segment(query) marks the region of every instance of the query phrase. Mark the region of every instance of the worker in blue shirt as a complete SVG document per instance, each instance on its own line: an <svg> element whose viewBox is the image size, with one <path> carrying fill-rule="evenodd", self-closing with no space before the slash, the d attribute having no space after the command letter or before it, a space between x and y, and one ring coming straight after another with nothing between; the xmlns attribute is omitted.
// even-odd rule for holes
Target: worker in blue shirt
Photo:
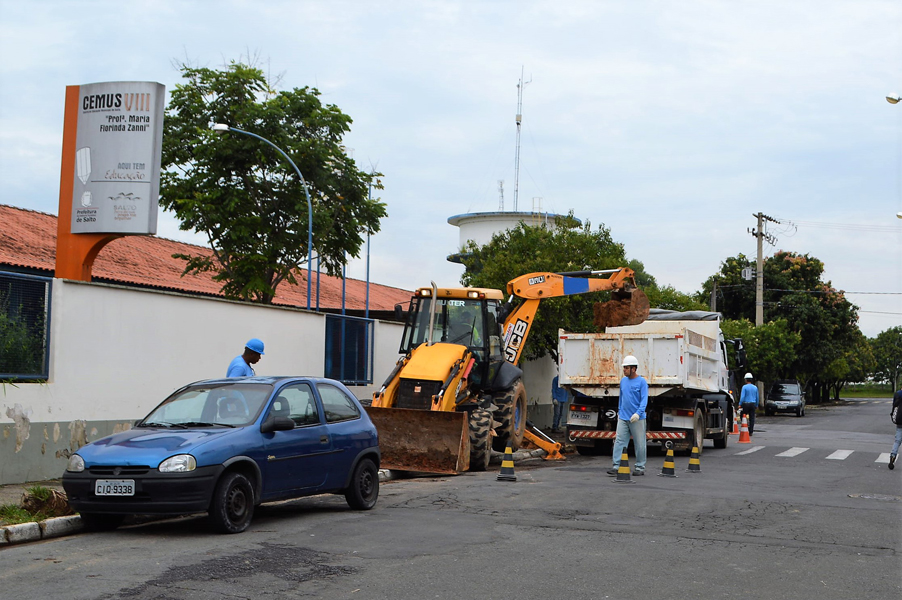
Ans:
<svg viewBox="0 0 902 600"><path fill-rule="evenodd" d="M625 357L622 363L624 375L620 383L620 391L617 428L613 451L613 467L607 471L608 475L615 476L618 472L621 456L628 444L631 436L634 444L636 462L632 475L640 476L645 474L647 450L646 433L646 409L648 401L648 385L646 379L637 375L638 361L635 357L630 355Z"/></svg>
<svg viewBox="0 0 902 600"><path fill-rule="evenodd" d="M564 412L569 405L569 394L568 390L559 386L559 376L556 374L552 381L552 398L554 406L552 432L557 433L560 429L561 420Z"/></svg>
<svg viewBox="0 0 902 600"><path fill-rule="evenodd" d="M745 385L741 388L740 403L741 413L747 417L749 435L752 436L754 431L755 417L759 400L759 393L756 385L752 383L753 377L752 373L746 373L745 378Z"/></svg>
<svg viewBox="0 0 902 600"><path fill-rule="evenodd" d="M252 338L246 344L243 353L232 360L228 367L226 378L237 377L254 376L255 372L251 365L256 364L264 353L264 344L260 339Z"/></svg>

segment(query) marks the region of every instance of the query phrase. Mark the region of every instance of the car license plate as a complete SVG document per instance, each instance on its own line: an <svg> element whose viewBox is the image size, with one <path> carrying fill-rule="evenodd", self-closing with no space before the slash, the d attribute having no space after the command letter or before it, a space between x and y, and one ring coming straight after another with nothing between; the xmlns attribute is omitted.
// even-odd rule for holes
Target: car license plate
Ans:
<svg viewBox="0 0 902 600"><path fill-rule="evenodd" d="M134 496L135 492L135 484L134 480L97 480L95 483L95 495L100 496Z"/></svg>
<svg viewBox="0 0 902 600"><path fill-rule="evenodd" d="M568 425L584 426L593 427L597 427L598 423L598 417L599 413L595 411L576 411L570 410L568 417Z"/></svg>
<svg viewBox="0 0 902 600"><path fill-rule="evenodd" d="M777 402L776 404L777 408L788 408L789 406L789 404L784 402Z"/></svg>

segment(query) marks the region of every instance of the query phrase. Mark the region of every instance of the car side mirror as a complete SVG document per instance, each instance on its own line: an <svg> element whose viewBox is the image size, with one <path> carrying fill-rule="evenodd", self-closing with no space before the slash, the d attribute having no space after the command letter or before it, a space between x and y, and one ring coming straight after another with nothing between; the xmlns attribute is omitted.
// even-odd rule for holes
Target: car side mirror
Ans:
<svg viewBox="0 0 902 600"><path fill-rule="evenodd" d="M295 429L295 422L290 417L278 416L270 416L261 424L260 433L267 433L277 431L285 431Z"/></svg>

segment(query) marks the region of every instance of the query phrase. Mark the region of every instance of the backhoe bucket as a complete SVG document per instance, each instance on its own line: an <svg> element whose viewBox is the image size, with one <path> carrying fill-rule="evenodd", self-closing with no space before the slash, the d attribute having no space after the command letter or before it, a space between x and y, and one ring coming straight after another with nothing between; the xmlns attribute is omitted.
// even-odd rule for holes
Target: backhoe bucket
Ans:
<svg viewBox="0 0 902 600"><path fill-rule="evenodd" d="M381 454L381 468L396 470L450 474L455 474L469 470L469 434L467 412L443 412L395 408L365 407L377 429Z"/></svg>
<svg viewBox="0 0 902 600"><path fill-rule="evenodd" d="M597 328L622 326L639 324L647 319L650 309L650 304L646 295L640 289L634 289L630 292L624 291L613 291L611 301L600 303L596 303L593 308L594 312L594 324Z"/></svg>

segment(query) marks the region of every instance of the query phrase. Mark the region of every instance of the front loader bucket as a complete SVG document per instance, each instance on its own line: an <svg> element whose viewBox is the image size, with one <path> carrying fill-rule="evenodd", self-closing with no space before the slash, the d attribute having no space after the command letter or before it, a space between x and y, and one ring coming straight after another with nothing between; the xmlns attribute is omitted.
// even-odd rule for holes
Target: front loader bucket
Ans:
<svg viewBox="0 0 902 600"><path fill-rule="evenodd" d="M469 431L466 412L439 412L422 410L374 407L365 407L378 432L381 455L381 468L396 470L451 474L469 470Z"/></svg>
<svg viewBox="0 0 902 600"><path fill-rule="evenodd" d="M593 308L594 312L594 324L597 328L622 326L639 324L647 319L650 309L650 304L647 296L640 289L634 289L630 292L622 291L612 291L612 299L607 302L595 304Z"/></svg>

